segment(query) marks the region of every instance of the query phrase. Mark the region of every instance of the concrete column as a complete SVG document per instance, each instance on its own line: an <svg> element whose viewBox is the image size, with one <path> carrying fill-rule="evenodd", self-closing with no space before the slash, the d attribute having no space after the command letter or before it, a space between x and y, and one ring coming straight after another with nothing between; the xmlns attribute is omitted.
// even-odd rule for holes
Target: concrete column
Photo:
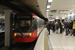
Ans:
<svg viewBox="0 0 75 50"><path fill-rule="evenodd" d="M10 15L12 11L10 10L5 10L5 46L10 46Z"/></svg>
<svg viewBox="0 0 75 50"><path fill-rule="evenodd" d="M74 20L74 12L72 12L71 19L72 20Z"/></svg>
<svg viewBox="0 0 75 50"><path fill-rule="evenodd" d="M73 20L75 20L75 14L73 17Z"/></svg>
<svg viewBox="0 0 75 50"><path fill-rule="evenodd" d="M73 16L71 16L71 20L73 20Z"/></svg>
<svg viewBox="0 0 75 50"><path fill-rule="evenodd" d="M71 20L71 17L69 13L68 15L68 22L72 21Z"/></svg>

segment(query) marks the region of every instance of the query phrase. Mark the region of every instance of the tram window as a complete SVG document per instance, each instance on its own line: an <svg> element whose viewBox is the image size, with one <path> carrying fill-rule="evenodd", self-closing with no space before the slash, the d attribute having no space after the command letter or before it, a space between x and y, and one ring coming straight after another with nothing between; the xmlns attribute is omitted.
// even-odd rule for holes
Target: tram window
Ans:
<svg viewBox="0 0 75 50"><path fill-rule="evenodd" d="M21 28L22 27L26 27L25 22L25 20L21 20L20 23Z"/></svg>
<svg viewBox="0 0 75 50"><path fill-rule="evenodd" d="M31 26L31 21L29 20L20 20L18 21L17 19L15 27L18 28L20 24L20 27L24 27Z"/></svg>
<svg viewBox="0 0 75 50"><path fill-rule="evenodd" d="M31 26L31 24L30 20L27 20L26 22L26 26Z"/></svg>
<svg viewBox="0 0 75 50"><path fill-rule="evenodd" d="M28 29L31 27L31 20L16 20L15 25L15 31L20 32L18 31L24 32L26 32L32 29Z"/></svg>
<svg viewBox="0 0 75 50"><path fill-rule="evenodd" d="M37 19L35 18L34 17L32 23L33 31L37 29Z"/></svg>
<svg viewBox="0 0 75 50"><path fill-rule="evenodd" d="M18 27L18 23L16 23L15 28L15 30L18 29L19 25Z"/></svg>
<svg viewBox="0 0 75 50"><path fill-rule="evenodd" d="M30 20L21 20L20 22L20 26L23 27L31 26L31 24Z"/></svg>

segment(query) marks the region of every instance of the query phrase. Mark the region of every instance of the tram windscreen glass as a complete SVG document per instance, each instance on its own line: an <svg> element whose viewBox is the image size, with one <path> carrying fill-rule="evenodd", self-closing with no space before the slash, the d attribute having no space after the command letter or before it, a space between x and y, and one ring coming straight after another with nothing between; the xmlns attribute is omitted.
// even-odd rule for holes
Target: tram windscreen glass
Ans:
<svg viewBox="0 0 75 50"><path fill-rule="evenodd" d="M25 20L21 20L20 23L20 27L28 27L29 26L30 28L31 24L30 20L26 20L25 22Z"/></svg>
<svg viewBox="0 0 75 50"><path fill-rule="evenodd" d="M33 19L32 21L32 17L30 15L28 16L19 16L21 15L15 17L19 19L15 19L15 23L14 27L15 25L14 30L15 32L24 33L30 33L36 30L37 28L37 19ZM21 19L20 20L20 18L21 18ZM25 18L26 18L26 19L25 20ZM28 18L30 19L27 19Z"/></svg>
<svg viewBox="0 0 75 50"><path fill-rule="evenodd" d="M31 24L31 20L16 20L15 27L15 31L17 32L21 31L23 33L24 32L28 32L26 31L30 30Z"/></svg>

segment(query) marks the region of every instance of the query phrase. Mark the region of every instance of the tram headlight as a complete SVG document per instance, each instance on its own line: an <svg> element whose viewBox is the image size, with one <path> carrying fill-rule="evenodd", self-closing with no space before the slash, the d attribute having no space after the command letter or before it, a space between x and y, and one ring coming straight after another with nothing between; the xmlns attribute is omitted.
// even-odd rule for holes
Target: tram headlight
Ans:
<svg viewBox="0 0 75 50"><path fill-rule="evenodd" d="M33 33L29 33L29 36L33 35L31 34Z"/></svg>
<svg viewBox="0 0 75 50"><path fill-rule="evenodd" d="M17 33L14 33L14 37L18 36L17 35Z"/></svg>

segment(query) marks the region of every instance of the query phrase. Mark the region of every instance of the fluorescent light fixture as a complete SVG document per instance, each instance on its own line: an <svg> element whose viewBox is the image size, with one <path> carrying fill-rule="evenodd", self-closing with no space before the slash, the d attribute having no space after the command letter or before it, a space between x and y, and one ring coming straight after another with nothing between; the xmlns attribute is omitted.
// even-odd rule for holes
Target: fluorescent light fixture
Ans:
<svg viewBox="0 0 75 50"><path fill-rule="evenodd" d="M50 8L50 5L47 5L47 8Z"/></svg>
<svg viewBox="0 0 75 50"><path fill-rule="evenodd" d="M59 19L58 15L57 17L56 15L56 19Z"/></svg>
<svg viewBox="0 0 75 50"><path fill-rule="evenodd" d="M62 19L65 19L65 17L62 17Z"/></svg>
<svg viewBox="0 0 75 50"><path fill-rule="evenodd" d="M52 0L48 0L48 2L52 2Z"/></svg>
<svg viewBox="0 0 75 50"><path fill-rule="evenodd" d="M50 10L45 10L48 11Z"/></svg>
<svg viewBox="0 0 75 50"><path fill-rule="evenodd" d="M49 20L48 11L47 13L46 11L46 14L49 22Z"/></svg>

